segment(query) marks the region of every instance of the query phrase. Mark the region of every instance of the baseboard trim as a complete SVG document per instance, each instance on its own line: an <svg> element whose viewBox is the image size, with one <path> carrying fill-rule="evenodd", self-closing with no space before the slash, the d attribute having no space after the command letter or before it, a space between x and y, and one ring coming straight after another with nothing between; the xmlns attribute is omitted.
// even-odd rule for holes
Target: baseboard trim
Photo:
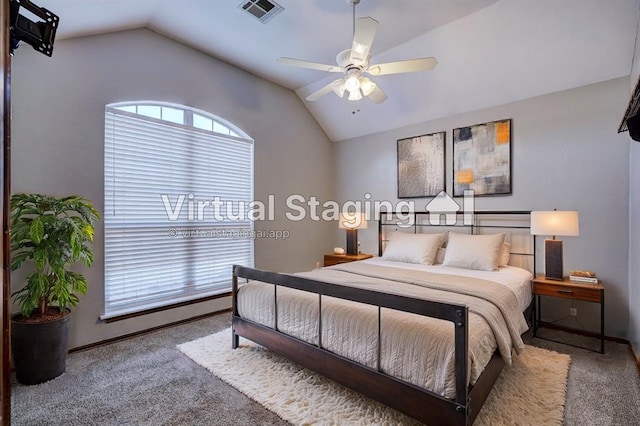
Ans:
<svg viewBox="0 0 640 426"><path fill-rule="evenodd" d="M80 352L118 342L154 332L163 329L185 324L193 322L220 314L233 311L230 307L229 309L222 310L200 315L166 324L135 332L89 344L77 347L69 350L69 353Z"/></svg>
<svg viewBox="0 0 640 426"><path fill-rule="evenodd" d="M637 351L636 348L634 348L633 344L629 343L631 344L629 345L632 353L635 359L636 363L639 372L640 374L640 352Z"/></svg>
<svg viewBox="0 0 640 426"><path fill-rule="evenodd" d="M539 326L545 328L558 330L580 335L588 337L591 337L600 339L600 334L598 333L560 325L552 323L541 321ZM604 339L607 341L629 345L631 343L627 340L622 338L607 336L605 334Z"/></svg>

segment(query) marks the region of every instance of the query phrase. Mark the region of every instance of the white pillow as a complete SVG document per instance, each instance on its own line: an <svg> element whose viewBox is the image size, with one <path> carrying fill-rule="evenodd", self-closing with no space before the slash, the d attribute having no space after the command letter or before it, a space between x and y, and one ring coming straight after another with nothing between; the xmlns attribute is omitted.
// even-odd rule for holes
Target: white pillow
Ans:
<svg viewBox="0 0 640 426"><path fill-rule="evenodd" d="M394 232L389 239L387 246L382 256L382 259L392 261L420 264L432 265L434 263L438 249L442 245L442 241L444 234L414 234L403 232Z"/></svg>
<svg viewBox="0 0 640 426"><path fill-rule="evenodd" d="M508 265L510 258L510 250L511 244L505 242L502 247L501 252L498 263L499 268L500 267L504 267Z"/></svg>
<svg viewBox="0 0 640 426"><path fill-rule="evenodd" d="M503 244L498 264L499 267L503 267L508 266L510 258L510 248L511 244L506 242ZM440 247L437 252L436 258L434 264L442 264L444 261L446 251L446 247ZM442 244L446 245L446 241Z"/></svg>
<svg viewBox="0 0 640 426"><path fill-rule="evenodd" d="M456 233L450 232L446 251L443 266L449 266L475 270L492 271L497 269L499 262L505 237L505 233L490 235L473 235Z"/></svg>

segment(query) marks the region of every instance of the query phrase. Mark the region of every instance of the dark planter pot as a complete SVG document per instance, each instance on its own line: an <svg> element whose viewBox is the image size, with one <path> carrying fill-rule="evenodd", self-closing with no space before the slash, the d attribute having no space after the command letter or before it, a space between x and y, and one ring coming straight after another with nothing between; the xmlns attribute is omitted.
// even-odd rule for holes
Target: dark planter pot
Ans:
<svg viewBox="0 0 640 426"><path fill-rule="evenodd" d="M12 317L11 332L12 359L16 374L17 381L25 385L34 385L54 379L65 371L68 348L68 341L70 325L70 315L68 314L61 318L53 321L34 323L15 321L16 314Z"/></svg>

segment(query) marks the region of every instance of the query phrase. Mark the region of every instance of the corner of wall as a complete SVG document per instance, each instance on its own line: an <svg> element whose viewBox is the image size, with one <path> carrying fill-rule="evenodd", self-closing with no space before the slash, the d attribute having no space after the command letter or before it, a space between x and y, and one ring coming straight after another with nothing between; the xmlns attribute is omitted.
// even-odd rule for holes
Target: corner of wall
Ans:
<svg viewBox="0 0 640 426"><path fill-rule="evenodd" d="M640 188L640 147L630 140L629 153L629 221L628 286L629 296L628 300L629 320L629 341L640 371L640 313L636 312L637 308L632 301L640 299L640 269L635 260L640 253L640 244L637 242L640 236L640 196L637 195ZM640 4L637 13L638 15L638 25L636 35L636 42L630 77L631 94L635 88L636 82L640 73L640 40Z"/></svg>

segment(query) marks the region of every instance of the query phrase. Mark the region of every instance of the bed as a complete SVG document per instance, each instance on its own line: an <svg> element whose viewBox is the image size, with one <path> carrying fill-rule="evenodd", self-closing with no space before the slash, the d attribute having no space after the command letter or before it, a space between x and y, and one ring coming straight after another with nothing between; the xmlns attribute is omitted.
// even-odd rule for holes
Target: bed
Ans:
<svg viewBox="0 0 640 426"><path fill-rule="evenodd" d="M379 258L332 266L294 275L273 273L234 265L233 304L233 348L238 347L239 336L247 338L351 388L429 424L472 424L503 366L524 347L520 336L527 330L524 312L531 302L530 281L535 263L535 240L529 234L529 212L482 212L456 226L433 225L426 214L414 213L409 227L392 214L381 217L379 223ZM507 256L507 263L495 270L476 270L465 264L470 256L464 250L480 240L498 241L500 235L510 243L500 243L501 257ZM434 265L424 265L422 256L409 262L401 256L417 241L428 250ZM447 246L441 248L443 235L447 236ZM464 263L457 268L456 257ZM239 285L240 279L247 279L246 283ZM434 255L433 240L438 249Z"/></svg>

